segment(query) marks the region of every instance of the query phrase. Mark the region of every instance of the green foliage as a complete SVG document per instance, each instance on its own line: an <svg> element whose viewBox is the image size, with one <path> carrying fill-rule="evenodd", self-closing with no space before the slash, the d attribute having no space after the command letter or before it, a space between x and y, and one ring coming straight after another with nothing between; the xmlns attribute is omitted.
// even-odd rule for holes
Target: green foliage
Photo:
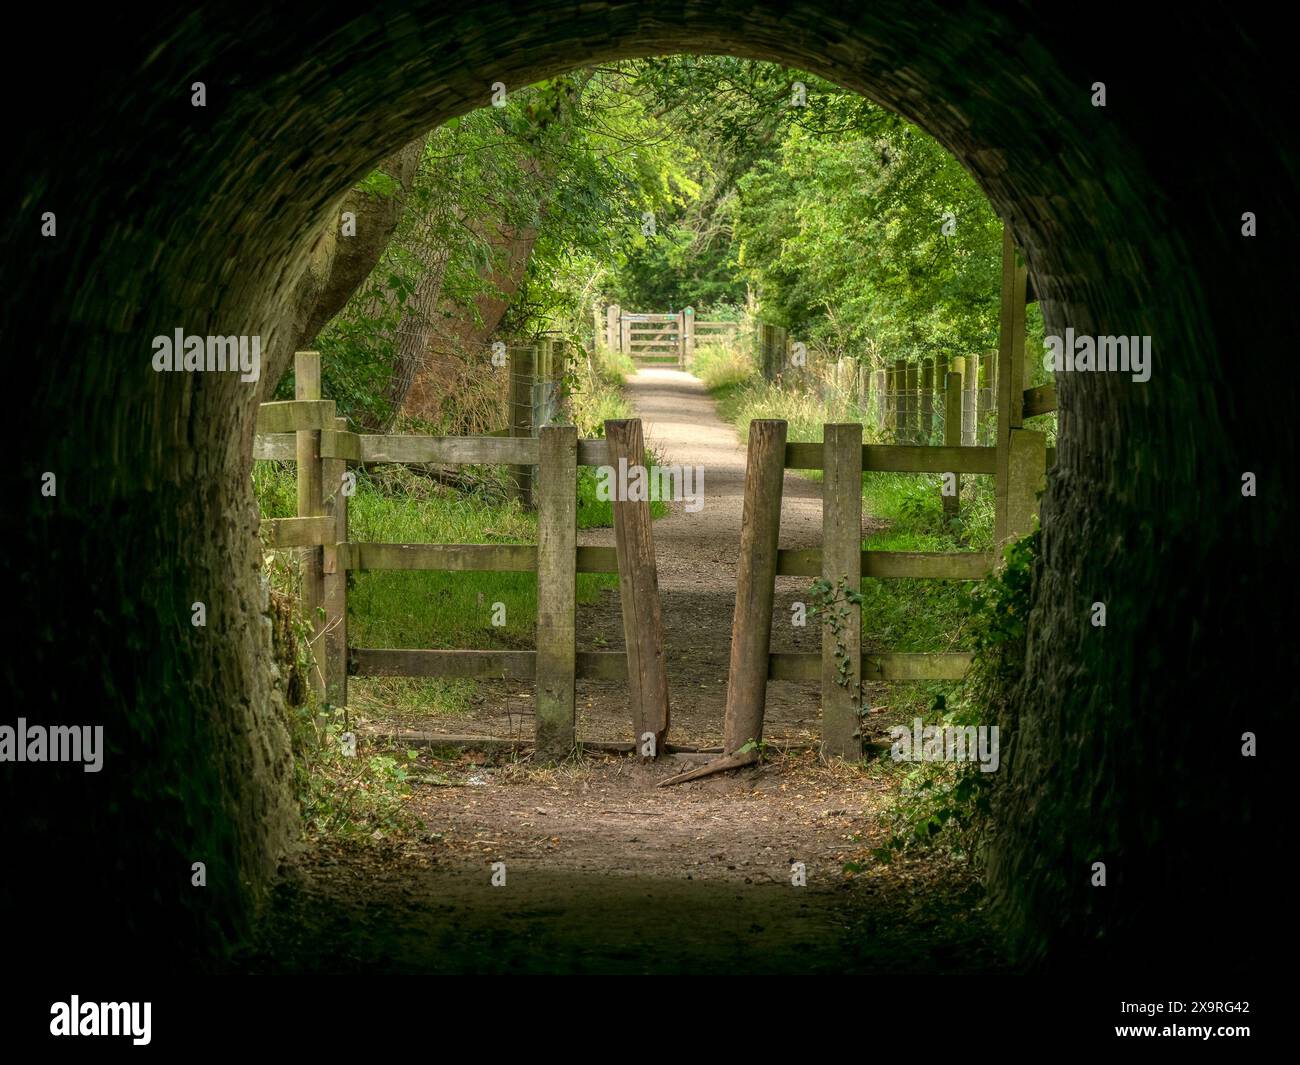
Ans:
<svg viewBox="0 0 1300 1065"><path fill-rule="evenodd" d="M824 630L830 633L835 644L834 655L836 666L835 684L850 691L853 709L860 716L864 713L862 683L853 684L854 662L847 650L847 629L852 607L862 605L863 599L861 592L848 586L847 578L841 576L835 584L823 578L812 581L809 591L808 617L820 621ZM861 735L860 725L853 735Z"/></svg>
<svg viewBox="0 0 1300 1065"><path fill-rule="evenodd" d="M294 733L295 783L305 828L310 836L327 835L342 839L373 838L406 833L419 828L421 823L405 808L410 792L408 764L415 760L416 751L406 751L404 761L389 754L365 755L359 744L354 755L346 754L343 723L320 726L311 707L297 710Z"/></svg>
<svg viewBox="0 0 1300 1065"><path fill-rule="evenodd" d="M951 705L939 694L927 724L998 726L1000 746L1004 750L1014 725L1009 712L1010 695L1023 676L1026 634L1034 569L1040 548L1040 535L1037 531L1007 546L1003 568L975 586L971 594L970 638L975 651L975 662ZM956 764L931 762L888 767L903 777L898 801L891 812L890 834L874 855L886 862L896 853L918 846L942 844L974 856L980 852L989 829L996 774L982 772L975 762Z"/></svg>

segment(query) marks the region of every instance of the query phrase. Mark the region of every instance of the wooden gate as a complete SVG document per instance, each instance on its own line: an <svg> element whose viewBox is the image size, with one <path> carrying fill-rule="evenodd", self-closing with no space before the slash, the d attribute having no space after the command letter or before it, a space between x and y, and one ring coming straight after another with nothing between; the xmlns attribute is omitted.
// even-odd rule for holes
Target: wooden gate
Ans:
<svg viewBox="0 0 1300 1065"><path fill-rule="evenodd" d="M947 374L946 446L863 445L861 423L824 425L822 443L787 443L784 420L755 420L750 424L723 756L717 768L738 766L761 739L767 680L820 681L822 694L822 753L854 760L862 756L862 681L961 680L973 660L971 653L863 653L861 649L861 606L842 593L859 590L862 577L980 580L997 564L1002 546L1031 531L1051 455L1044 433L1023 429L1023 418L1056 409L1054 388L1025 389L1025 334L1026 273L1007 232L1004 236L1000 339L996 369L998 415L995 446L961 445L960 375ZM994 476L995 480L994 552L899 552L862 550L862 477L874 471ZM769 652L776 576L819 577L835 624L824 627L822 652ZM822 548L802 550L781 549L778 543L783 476L786 469L823 470ZM689 779L709 771L706 767L678 779Z"/></svg>

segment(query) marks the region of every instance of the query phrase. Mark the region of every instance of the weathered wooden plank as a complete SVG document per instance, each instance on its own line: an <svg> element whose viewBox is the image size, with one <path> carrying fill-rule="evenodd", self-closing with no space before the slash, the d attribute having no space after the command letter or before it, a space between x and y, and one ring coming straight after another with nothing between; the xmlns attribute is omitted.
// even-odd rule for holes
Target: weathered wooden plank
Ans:
<svg viewBox="0 0 1300 1065"><path fill-rule="evenodd" d="M361 437L357 434L346 431L346 418L337 418L335 430L322 430L321 437L320 450L322 458L356 462L361 462Z"/></svg>
<svg viewBox="0 0 1300 1065"><path fill-rule="evenodd" d="M323 516L323 474L320 453L321 428L334 428L334 403L321 403L321 375L319 352L296 352L295 357L295 395L298 406L294 416L310 411L313 417L328 411L328 420L312 429L296 431L297 516L303 518ZM325 705L324 649L320 637L324 629L324 582L323 553L319 545L304 548L301 570L301 599L303 612L311 627L311 642L315 663L309 674L309 681L321 706Z"/></svg>
<svg viewBox="0 0 1300 1065"><path fill-rule="evenodd" d="M351 676L444 677L488 679L534 680L536 673L536 651L388 649L349 648L348 671ZM615 682L626 681L626 655L619 651L581 652L576 653L576 673L579 678Z"/></svg>
<svg viewBox="0 0 1300 1065"><path fill-rule="evenodd" d="M395 649L352 648L348 653L348 673L353 676L491 678L514 679L532 679L535 673L535 651Z"/></svg>
<svg viewBox="0 0 1300 1065"><path fill-rule="evenodd" d="M1056 391L1054 385L1050 384L1023 390L1023 411L1024 417L1030 417L1051 412L1057 409Z"/></svg>
<svg viewBox="0 0 1300 1065"><path fill-rule="evenodd" d="M537 580L537 659L535 725L536 750L540 756L557 760L569 757L576 737L575 661L576 655L576 537L577 429L572 426L550 426L539 429L539 463L536 500L538 513Z"/></svg>
<svg viewBox="0 0 1300 1065"><path fill-rule="evenodd" d="M999 541L999 547L1005 542L1019 538L1031 532L1038 511L1038 495L1044 488L1046 466L1046 434L1029 430L1012 429L1009 440L1008 480L1006 502L1007 510L1003 541Z"/></svg>
<svg viewBox="0 0 1300 1065"><path fill-rule="evenodd" d="M510 351L508 394L510 439L528 441L531 458L516 460L511 469L511 497L526 505L532 504L533 472L528 464L537 462L536 441L533 437L533 388L536 378L537 351L532 348L515 348Z"/></svg>
<svg viewBox="0 0 1300 1065"><path fill-rule="evenodd" d="M787 423L782 420L756 420L750 423L741 528L737 567L737 591L733 621L724 727L724 751L729 755L762 736L783 487L782 459L785 455Z"/></svg>
<svg viewBox="0 0 1300 1065"><path fill-rule="evenodd" d="M336 415L334 400L309 400L298 399L291 401L281 401L261 404L258 409L254 431L259 434L271 434L298 431L319 431L325 428L333 428ZM297 354L319 354L306 352Z"/></svg>
<svg viewBox="0 0 1300 1065"><path fill-rule="evenodd" d="M296 434L289 432L270 434L258 434L254 436L253 451L253 459L258 460L285 461L296 461Z"/></svg>
<svg viewBox="0 0 1300 1065"><path fill-rule="evenodd" d="M349 476L345 458L322 459L325 519L332 525L330 537L323 546L323 587L325 618L324 645L326 703L334 713L347 705L347 576L346 557L341 558L336 545L348 541L348 485L356 483ZM356 435L346 433L346 418L336 418L336 431L324 430L321 435L321 448L324 453L327 445L349 436L356 445Z"/></svg>
<svg viewBox="0 0 1300 1065"><path fill-rule="evenodd" d="M335 520L331 515L274 519L264 519L261 523L264 543L270 548L277 549L318 546L335 543Z"/></svg>
<svg viewBox="0 0 1300 1065"><path fill-rule="evenodd" d="M537 570L537 545L493 544L397 544L356 542L347 545L348 568L358 570L416 570L529 572Z"/></svg>
<svg viewBox="0 0 1300 1065"><path fill-rule="evenodd" d="M355 542L339 544L339 555L345 568L363 570L430 570L453 571L534 572L537 568L537 545L500 545L392 544ZM576 549L576 573L618 573L616 551L612 547L580 546Z"/></svg>
<svg viewBox="0 0 1300 1065"><path fill-rule="evenodd" d="M1001 546L1008 539L1009 523L1009 443L1012 430L1021 428L1023 424L1024 390L1026 268L1019 262L1010 225L1004 222L1000 326L997 360L997 457L995 495L994 543Z"/></svg>
<svg viewBox="0 0 1300 1065"><path fill-rule="evenodd" d="M824 466L822 535L823 577L838 596L842 581L846 592L857 593L861 586L862 428L860 423L828 424L823 427ZM847 600L832 607L836 625L823 624L821 683L822 710L821 747L823 756L858 760L861 756L860 703L861 606Z"/></svg>
<svg viewBox="0 0 1300 1065"><path fill-rule="evenodd" d="M619 345L618 337L619 325L621 317L621 309L618 304L611 304L606 311L606 346L611 350L617 350Z"/></svg>
<svg viewBox="0 0 1300 1065"><path fill-rule="evenodd" d="M993 554L985 552L916 552L862 551L860 555L861 577L881 579L929 579L980 580L987 576L993 564ZM778 576L821 576L823 572L822 550L815 549L781 549L778 554Z"/></svg>
<svg viewBox="0 0 1300 1065"><path fill-rule="evenodd" d="M922 361L920 372L919 435L916 443L931 444L933 433L933 423L935 372L935 358L927 358Z"/></svg>
<svg viewBox="0 0 1300 1065"><path fill-rule="evenodd" d="M505 438L484 436L464 437L443 437L416 435L362 435L360 439L360 461L367 463L406 463L535 465L538 460L537 439L530 437Z"/></svg>
<svg viewBox="0 0 1300 1065"><path fill-rule="evenodd" d="M965 676L973 660L972 653L944 653L922 654L896 653L868 653L861 656L862 677L868 681L889 681L960 680ZM821 654L814 652L774 652L769 655L768 679L795 682L815 682L819 680L821 669Z"/></svg>
<svg viewBox="0 0 1300 1065"><path fill-rule="evenodd" d="M612 506L628 672L628 689L634 740L640 743L653 738L652 757L658 757L665 745L670 721L669 694L664 651L664 638L649 501L614 500ZM640 419L604 421L612 466L637 466L644 462L645 450Z"/></svg>
<svg viewBox="0 0 1300 1065"><path fill-rule="evenodd" d="M960 356L952 360L953 372L947 373L944 379L944 447L960 447L962 439L962 388L964 361ZM950 520L958 518L960 505L961 476L953 471L944 472L954 472L953 494L941 497L945 517Z"/></svg>
<svg viewBox="0 0 1300 1065"><path fill-rule="evenodd" d="M920 444L919 435L919 392L918 369L916 363L909 363L904 366L903 381L905 409L904 426L904 442L915 446Z"/></svg>
<svg viewBox="0 0 1300 1065"><path fill-rule="evenodd" d="M885 472L994 474L996 470L996 449L989 447L936 447L901 445L863 445L863 470L870 472ZM822 445L815 443L790 443L785 446L785 469L822 469Z"/></svg>

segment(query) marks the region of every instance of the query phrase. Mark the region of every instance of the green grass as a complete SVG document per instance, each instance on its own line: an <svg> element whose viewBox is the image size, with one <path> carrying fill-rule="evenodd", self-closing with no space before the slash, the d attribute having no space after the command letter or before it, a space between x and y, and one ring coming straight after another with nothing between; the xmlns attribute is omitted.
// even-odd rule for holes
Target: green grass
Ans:
<svg viewBox="0 0 1300 1065"><path fill-rule="evenodd" d="M701 380L710 391L726 388L734 388L752 379L757 371L752 358L738 348L715 344L702 344L697 347L687 367L688 371Z"/></svg>
<svg viewBox="0 0 1300 1065"><path fill-rule="evenodd" d="M349 642L352 646L380 648L520 649L534 646L537 605L534 572L357 571L348 575ZM401 467L386 467L376 476L359 475L356 493L349 501L349 532L353 541L396 543L537 543L536 517L517 503L494 494L498 483L487 477L481 495L449 487ZM468 710L474 686L472 681L436 679L370 679L352 682L363 709L369 702L411 712L463 713ZM259 462L254 464L254 486L265 517L291 516L297 503L293 465ZM617 587L616 575L578 574L577 602L593 602L604 588ZM594 500L594 483L588 504L579 508L586 527L599 523L601 505ZM495 604L504 607L504 625L493 624L501 615Z"/></svg>

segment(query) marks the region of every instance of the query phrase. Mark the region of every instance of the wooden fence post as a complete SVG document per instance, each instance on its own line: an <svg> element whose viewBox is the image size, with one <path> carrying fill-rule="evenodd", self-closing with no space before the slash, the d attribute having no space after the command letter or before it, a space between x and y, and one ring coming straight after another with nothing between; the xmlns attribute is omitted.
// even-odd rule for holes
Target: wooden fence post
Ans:
<svg viewBox="0 0 1300 1065"><path fill-rule="evenodd" d="M1010 513L1010 441L1012 431L1023 426L1023 395L1025 340L1025 302L1027 269L1019 263L1010 226L1004 224L1000 327L997 367L998 408L996 448L995 521L994 543L998 552L1008 539L1014 525Z"/></svg>
<svg viewBox="0 0 1300 1065"><path fill-rule="evenodd" d="M620 500L616 495L612 503L634 740L638 751L644 753L647 738L653 739L651 758L664 755L670 721L670 709L662 617L649 500ZM639 419L605 421L605 430L611 466L617 479L624 461L628 469L644 464L645 454L642 426Z"/></svg>
<svg viewBox="0 0 1300 1065"><path fill-rule="evenodd" d="M535 375L536 349L531 347L515 347L510 350L510 410L509 437L530 437L533 432L532 412L533 408L533 383ZM533 470L530 466L518 465L511 468L513 482L512 497L527 505L532 501Z"/></svg>
<svg viewBox="0 0 1300 1065"><path fill-rule="evenodd" d="M539 430L536 669L535 750L543 760L561 760L571 753L575 744L577 428L572 426L548 426Z"/></svg>
<svg viewBox="0 0 1300 1065"><path fill-rule="evenodd" d="M885 432L887 424L887 370L881 369L873 373L873 382L876 426L882 436Z"/></svg>
<svg viewBox="0 0 1300 1065"><path fill-rule="evenodd" d="M823 457L824 467L822 539L823 579L830 583L835 601L830 609L834 625L823 624L821 683L822 707L822 757L861 759L861 655L861 605L840 600L842 579L845 592L859 593L861 588L862 512L862 426L858 423L824 425Z"/></svg>
<svg viewBox="0 0 1300 1065"><path fill-rule="evenodd" d="M977 442L978 416L978 403L977 399L979 356L975 355L965 360L966 364L963 381L964 394L963 405L963 446L975 446Z"/></svg>
<svg viewBox="0 0 1300 1065"><path fill-rule="evenodd" d="M532 427L541 427L552 423L553 415L558 412L557 381L557 365L562 359L561 343L545 337L537 344L532 393Z"/></svg>
<svg viewBox="0 0 1300 1065"><path fill-rule="evenodd" d="M333 543L323 547L323 592L325 615L324 656L326 665L325 676L326 701L332 711L347 707L347 563L341 564L336 544L348 542L348 496L344 491L348 465L344 459L327 459L322 461L325 513L334 518ZM335 432L347 432L347 418L337 417L334 424Z"/></svg>
<svg viewBox="0 0 1300 1065"><path fill-rule="evenodd" d="M902 398L904 386L904 362L900 359L896 359L889 374L889 413L887 417L893 432L894 444L901 444L905 443L904 434L905 407L902 402Z"/></svg>
<svg viewBox="0 0 1300 1065"><path fill-rule="evenodd" d="M905 432L904 443L911 445L918 444L918 381L917 364L910 363L905 366L904 378L905 408Z"/></svg>
<svg viewBox="0 0 1300 1065"><path fill-rule="evenodd" d="M929 446L933 441L933 408L935 377L935 359L927 358L921 363L920 394L920 438L918 443Z"/></svg>
<svg viewBox="0 0 1300 1065"><path fill-rule="evenodd" d="M724 755L736 754L746 743L761 741L768 670L783 487L787 423L782 420L757 420L750 422L740 538L737 565L737 588L730 656L724 728Z"/></svg>
<svg viewBox="0 0 1300 1065"><path fill-rule="evenodd" d="M1013 427L1008 436L1008 473L1005 503L1005 526L997 544L999 550L1007 543L1032 532L1034 518L1038 512L1037 496L1044 488L1046 476L1046 433Z"/></svg>
<svg viewBox="0 0 1300 1065"><path fill-rule="evenodd" d="M322 547L316 546L302 549L302 597L303 610L310 623L312 652L315 665L310 676L311 686L323 708L326 698L325 673L325 648L321 639L324 628L324 580ZM295 448L297 468L297 513L299 517L315 517L323 514L322 474L319 431L296 431ZM295 353L295 400L317 401L321 400L321 376L320 353L311 351Z"/></svg>
<svg viewBox="0 0 1300 1065"><path fill-rule="evenodd" d="M944 430L943 445L950 447L962 446L962 394L964 360L957 356L951 363L953 370L946 375L945 383ZM960 474L954 473L954 496L943 496L943 509L946 518L953 519L958 516L961 484Z"/></svg>
<svg viewBox="0 0 1300 1065"><path fill-rule="evenodd" d="M631 320L620 310L620 350L630 355L633 354L631 344L632 340L631 333Z"/></svg>
<svg viewBox="0 0 1300 1065"><path fill-rule="evenodd" d="M620 334L619 326L621 310L618 304L611 304L606 311L606 346L611 351L619 350Z"/></svg>

